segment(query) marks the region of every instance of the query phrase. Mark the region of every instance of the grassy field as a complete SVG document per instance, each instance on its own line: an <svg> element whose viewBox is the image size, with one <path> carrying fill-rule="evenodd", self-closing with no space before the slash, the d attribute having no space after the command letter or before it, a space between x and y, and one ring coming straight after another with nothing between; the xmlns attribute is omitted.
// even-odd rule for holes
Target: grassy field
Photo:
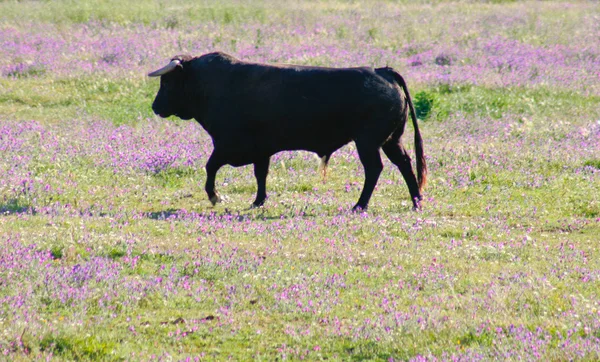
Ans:
<svg viewBox="0 0 600 362"><path fill-rule="evenodd" d="M600 27L598 2L426 1L363 2L349 1L201 1L0 1L0 360L417 360L600 360ZM196 122L156 118L149 109L159 82L145 76L178 53L200 54L222 49L245 60L333 66L393 66L404 75L415 100L429 168L429 179L422 211L412 212L407 188L399 172L387 161L367 213L349 213L362 188L363 171L353 144L333 154L325 184L313 154L287 151L272 157L267 187L270 196L263 208L249 210L256 188L251 167L221 169L216 186L229 200L212 208L204 193L204 165L212 149L211 140ZM408 126L405 144L412 150L412 127Z"/></svg>

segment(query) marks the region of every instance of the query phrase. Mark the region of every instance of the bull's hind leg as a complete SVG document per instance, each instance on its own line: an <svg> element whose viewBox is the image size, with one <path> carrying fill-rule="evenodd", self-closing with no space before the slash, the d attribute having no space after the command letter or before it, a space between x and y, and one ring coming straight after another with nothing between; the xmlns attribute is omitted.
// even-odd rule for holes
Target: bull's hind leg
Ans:
<svg viewBox="0 0 600 362"><path fill-rule="evenodd" d="M411 159L401 142L399 138L392 138L382 146L382 148L387 157L397 166L406 182L410 193L413 204L415 210L420 208L420 202L422 199L416 179L416 178L411 165Z"/></svg>
<svg viewBox="0 0 600 362"><path fill-rule="evenodd" d="M225 163L222 159L217 152L213 151L206 165L206 169L207 177L205 185L205 190L209 199L213 206L218 202L222 201L215 190L215 181L216 175L218 171Z"/></svg>
<svg viewBox="0 0 600 362"><path fill-rule="evenodd" d="M370 199L375 187L383 167L383 165L380 157L379 148L375 143L356 140L356 145L360 160L363 165L365 174L365 179L364 186L357 204L353 207L353 211L357 211L366 210Z"/></svg>
<svg viewBox="0 0 600 362"><path fill-rule="evenodd" d="M254 174L257 181L257 193L256 198L251 207L259 207L263 205L267 197L266 190L266 180L268 173L269 164L270 158L266 157L254 163Z"/></svg>

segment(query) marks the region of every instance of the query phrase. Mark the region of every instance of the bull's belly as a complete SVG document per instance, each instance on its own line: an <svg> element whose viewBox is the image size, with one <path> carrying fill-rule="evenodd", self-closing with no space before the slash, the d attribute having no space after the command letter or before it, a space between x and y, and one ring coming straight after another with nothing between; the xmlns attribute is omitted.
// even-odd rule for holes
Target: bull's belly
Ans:
<svg viewBox="0 0 600 362"><path fill-rule="evenodd" d="M351 140L335 143L314 144L306 143L302 143L294 144L278 147L273 153L284 151L306 151L313 152L321 156L331 154L351 141Z"/></svg>
<svg viewBox="0 0 600 362"><path fill-rule="evenodd" d="M349 138L344 140L337 140L337 142L322 142L304 141L300 140L293 142L280 142L276 143L270 142L255 143L246 147L241 147L231 148L225 152L224 156L226 163L234 167L238 167L251 164L259 160L283 151L306 151L313 152L320 156L330 155L331 154L351 141Z"/></svg>
<svg viewBox="0 0 600 362"><path fill-rule="evenodd" d="M314 152L318 154L325 154L333 152L346 144L352 140L351 134L345 134L340 130L326 130L322 128L315 127L308 130L288 130L271 137L266 137L255 145L258 147L266 147L268 151L274 153L282 151L291 151L298 150Z"/></svg>

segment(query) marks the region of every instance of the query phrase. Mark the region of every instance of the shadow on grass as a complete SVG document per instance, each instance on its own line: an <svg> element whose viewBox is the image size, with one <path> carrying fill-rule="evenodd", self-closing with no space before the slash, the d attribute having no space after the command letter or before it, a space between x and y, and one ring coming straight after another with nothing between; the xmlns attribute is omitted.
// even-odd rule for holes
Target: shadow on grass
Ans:
<svg viewBox="0 0 600 362"><path fill-rule="evenodd" d="M156 220L165 220L173 218L177 218L186 210L180 210L172 208L168 208L170 209L159 211L155 211L149 212L146 214L149 219Z"/></svg>
<svg viewBox="0 0 600 362"><path fill-rule="evenodd" d="M31 205L24 203L17 199L7 199L4 203L0 203L0 215L10 215L29 214L33 215L37 213L36 212Z"/></svg>
<svg viewBox="0 0 600 362"><path fill-rule="evenodd" d="M223 209L202 211L198 212L181 209L170 208L165 210L153 211L145 213L148 218L154 220L168 220L187 219L235 221L241 222L250 220L254 221L259 220L267 221L272 220L278 220L294 218L314 218L322 215L307 207L299 209L292 209L284 211L265 208L246 208L239 210L230 210L226 208Z"/></svg>
<svg viewBox="0 0 600 362"><path fill-rule="evenodd" d="M186 209L179 209L169 208L169 209L145 213L149 219L156 220L190 219L207 220L222 220L239 221L261 219L261 217L253 213L251 209L248 209L233 211L227 209L216 211L211 210L198 212L185 210Z"/></svg>

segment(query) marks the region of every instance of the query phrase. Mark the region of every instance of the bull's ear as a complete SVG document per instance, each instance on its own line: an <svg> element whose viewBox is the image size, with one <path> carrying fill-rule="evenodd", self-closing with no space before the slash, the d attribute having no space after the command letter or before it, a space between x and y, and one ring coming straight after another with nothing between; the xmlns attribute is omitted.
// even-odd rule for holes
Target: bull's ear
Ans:
<svg viewBox="0 0 600 362"><path fill-rule="evenodd" d="M177 68L177 67L181 67L182 69L181 60L177 59L173 59L169 64L164 67L161 68L148 74L149 77L157 77L171 72Z"/></svg>

